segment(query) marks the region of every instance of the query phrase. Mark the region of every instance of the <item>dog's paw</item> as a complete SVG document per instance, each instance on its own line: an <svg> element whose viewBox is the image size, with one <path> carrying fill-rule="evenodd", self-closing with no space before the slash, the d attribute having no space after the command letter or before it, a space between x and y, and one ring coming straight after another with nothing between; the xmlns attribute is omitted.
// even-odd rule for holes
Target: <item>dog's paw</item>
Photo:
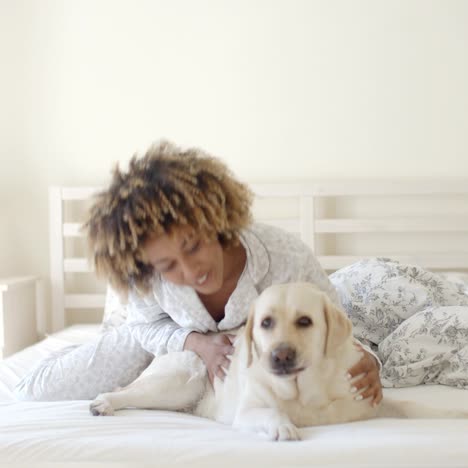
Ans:
<svg viewBox="0 0 468 468"><path fill-rule="evenodd" d="M279 441L300 440L299 432L297 428L294 424L290 423L282 423L278 425L270 427L268 435L271 440Z"/></svg>
<svg viewBox="0 0 468 468"><path fill-rule="evenodd" d="M114 410L112 406L106 399L97 397L92 403L91 403L89 408L92 415L95 416L109 416L114 415Z"/></svg>

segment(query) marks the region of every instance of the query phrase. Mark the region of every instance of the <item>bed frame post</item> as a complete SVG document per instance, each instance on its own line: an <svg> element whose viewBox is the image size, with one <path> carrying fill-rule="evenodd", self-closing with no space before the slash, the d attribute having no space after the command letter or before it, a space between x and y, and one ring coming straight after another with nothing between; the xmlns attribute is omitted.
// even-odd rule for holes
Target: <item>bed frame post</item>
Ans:
<svg viewBox="0 0 468 468"><path fill-rule="evenodd" d="M52 293L51 297L52 311L52 331L55 332L65 328L64 291L64 267L63 262L64 256L63 233L63 207L61 189L60 187L49 187L49 215L50 257L50 267L51 289Z"/></svg>

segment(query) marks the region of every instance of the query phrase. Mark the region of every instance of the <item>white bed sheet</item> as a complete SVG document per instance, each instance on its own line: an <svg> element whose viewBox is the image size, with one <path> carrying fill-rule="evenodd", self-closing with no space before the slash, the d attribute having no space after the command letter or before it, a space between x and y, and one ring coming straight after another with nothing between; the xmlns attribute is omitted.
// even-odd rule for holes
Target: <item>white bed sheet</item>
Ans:
<svg viewBox="0 0 468 468"><path fill-rule="evenodd" d="M227 467L252 466L284 467L307 466L388 466L396 467L409 466L468 467L468 420L411 420L381 419L352 423L301 429L302 442L273 443L251 434L236 432L228 426L186 414L144 410L122 410L113 417L92 417L88 411L89 401L41 402L17 402L13 400L11 390L22 374L33 364L53 351L91 339L97 331L97 326L73 326L11 357L0 363L1 398L0 407L0 463L17 463L25 465L54 462L66 463L103 462L123 463L132 466L147 464L153 466ZM442 386L422 386L403 389L389 389L384 392L396 398L415 399L439 407L468 409L468 391Z"/></svg>
<svg viewBox="0 0 468 468"><path fill-rule="evenodd" d="M192 416L167 412L124 410L118 416L95 418L87 412L88 401L48 403L5 403L0 406L0 461L26 464L33 462L109 462L150 463L154 466L226 467L253 466L285 467L302 466L435 466L439 467L468 466L468 423L462 420L418 421L378 420L302 429L303 441L277 443L264 440L253 435L233 431L230 427Z"/></svg>

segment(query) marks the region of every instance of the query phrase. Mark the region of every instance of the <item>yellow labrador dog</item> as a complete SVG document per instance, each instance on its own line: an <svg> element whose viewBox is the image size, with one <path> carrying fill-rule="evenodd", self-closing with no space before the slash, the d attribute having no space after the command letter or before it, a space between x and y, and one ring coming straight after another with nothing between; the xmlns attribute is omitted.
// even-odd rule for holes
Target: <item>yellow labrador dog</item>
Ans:
<svg viewBox="0 0 468 468"><path fill-rule="evenodd" d="M252 306L246 326L237 335L230 367L223 382L215 377L214 389L208 381L204 364L195 353L188 351L168 354L158 358L130 385L115 392L101 394L91 404L90 409L93 415L110 415L116 410L127 407L173 410L189 410L195 414L232 425L236 428L265 434L273 440L299 440L298 427L345 422L377 417L468 417L468 411L454 411L436 410L411 402L401 402L384 399L380 406L374 407L366 400L357 401L351 392L347 372L362 356L361 351L354 345L351 324L345 313L335 307L323 292L310 283L291 283L271 286L260 295Z"/></svg>

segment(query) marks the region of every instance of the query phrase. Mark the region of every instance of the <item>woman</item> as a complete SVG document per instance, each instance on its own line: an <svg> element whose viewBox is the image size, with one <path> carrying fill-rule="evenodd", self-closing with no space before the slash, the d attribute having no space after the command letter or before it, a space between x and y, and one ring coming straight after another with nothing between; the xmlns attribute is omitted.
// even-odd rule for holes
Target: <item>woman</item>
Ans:
<svg viewBox="0 0 468 468"><path fill-rule="evenodd" d="M294 281L309 281L316 284L329 295L332 301L340 305L336 292L310 249L295 236L273 227L251 223L251 209L252 194L248 188L236 180L222 162L196 149L182 150L167 142L162 142L150 148L144 157L131 159L127 173L116 169L110 187L97 196L86 225L91 252L97 272L107 278L112 288L128 299L129 316L125 325L102 335L95 342L86 344L40 363L17 387L18 398L34 400L93 399L99 394L127 384L136 378L155 356L171 351L192 350L200 356L206 365L210 382L216 376L223 379L233 348L228 331L244 324L251 302L270 284ZM363 374L349 390L375 404L382 399L378 362L372 354L365 350L362 360L348 372L351 378ZM227 332L222 335L212 335L210 331Z"/></svg>

